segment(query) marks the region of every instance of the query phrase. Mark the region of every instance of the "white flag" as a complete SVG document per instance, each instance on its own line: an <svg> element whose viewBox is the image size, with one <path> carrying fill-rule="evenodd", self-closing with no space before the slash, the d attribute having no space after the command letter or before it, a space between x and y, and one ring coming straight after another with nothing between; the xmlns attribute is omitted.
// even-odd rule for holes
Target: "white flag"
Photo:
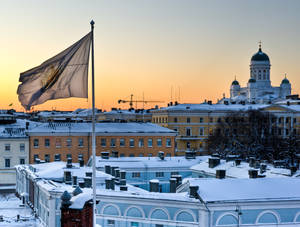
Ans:
<svg viewBox="0 0 300 227"><path fill-rule="evenodd" d="M20 74L19 82L23 82L19 86L17 92L20 101L22 105L26 110L30 110L31 106L41 104L49 100L62 98L75 97L88 98L88 69L90 46L92 38L92 31L85 36L70 47L36 67Z"/></svg>

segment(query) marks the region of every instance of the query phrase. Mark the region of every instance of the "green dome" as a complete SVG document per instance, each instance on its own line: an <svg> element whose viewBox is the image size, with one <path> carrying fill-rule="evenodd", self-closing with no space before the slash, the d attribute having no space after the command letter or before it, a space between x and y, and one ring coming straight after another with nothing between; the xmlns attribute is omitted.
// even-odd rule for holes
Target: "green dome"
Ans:
<svg viewBox="0 0 300 227"><path fill-rule="evenodd" d="M239 85L239 82L236 80L235 79L232 83L232 85Z"/></svg>
<svg viewBox="0 0 300 227"><path fill-rule="evenodd" d="M254 78L250 78L248 82L249 83L255 83L256 81Z"/></svg>
<svg viewBox="0 0 300 227"><path fill-rule="evenodd" d="M251 61L270 61L268 55L262 52L261 48L259 48L259 51L257 53L252 56Z"/></svg>
<svg viewBox="0 0 300 227"><path fill-rule="evenodd" d="M284 84L289 84L290 83L288 79L286 78L284 78L281 83Z"/></svg>

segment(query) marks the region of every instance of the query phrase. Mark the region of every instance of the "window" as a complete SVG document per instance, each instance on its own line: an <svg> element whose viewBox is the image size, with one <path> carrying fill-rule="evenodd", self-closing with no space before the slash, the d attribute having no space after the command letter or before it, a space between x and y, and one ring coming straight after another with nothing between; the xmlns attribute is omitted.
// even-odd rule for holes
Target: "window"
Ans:
<svg viewBox="0 0 300 227"><path fill-rule="evenodd" d="M140 172L132 172L132 178L140 178Z"/></svg>
<svg viewBox="0 0 300 227"><path fill-rule="evenodd" d="M125 157L125 155L126 154L122 153L121 152L120 157Z"/></svg>
<svg viewBox="0 0 300 227"><path fill-rule="evenodd" d="M289 129L286 129L286 135L289 135Z"/></svg>
<svg viewBox="0 0 300 227"><path fill-rule="evenodd" d="M204 128L199 128L199 135L202 136L204 135Z"/></svg>
<svg viewBox="0 0 300 227"><path fill-rule="evenodd" d="M83 138L78 138L78 147L83 147L84 146L84 142Z"/></svg>
<svg viewBox="0 0 300 227"><path fill-rule="evenodd" d="M156 224L155 227L165 227L161 224Z"/></svg>
<svg viewBox="0 0 300 227"><path fill-rule="evenodd" d="M117 146L116 145L116 139L115 138L111 138L110 142L110 146L113 147Z"/></svg>
<svg viewBox="0 0 300 227"><path fill-rule="evenodd" d="M156 172L156 177L164 177L164 172Z"/></svg>
<svg viewBox="0 0 300 227"><path fill-rule="evenodd" d="M157 146L160 147L162 146L162 140L163 139L159 138L157 140Z"/></svg>
<svg viewBox="0 0 300 227"><path fill-rule="evenodd" d="M24 152L25 150L25 145L26 144L22 143L20 145L20 152Z"/></svg>
<svg viewBox="0 0 300 227"><path fill-rule="evenodd" d="M107 220L107 224L110 226L114 226L115 224L115 220Z"/></svg>
<svg viewBox="0 0 300 227"><path fill-rule="evenodd" d="M46 148L50 147L50 139L48 138L46 138L44 142L45 142L44 146L45 144L45 147L48 147Z"/></svg>
<svg viewBox="0 0 300 227"><path fill-rule="evenodd" d="M56 148L60 148L61 146L61 142L62 144L61 139L62 138L56 138L55 144L56 146Z"/></svg>
<svg viewBox="0 0 300 227"><path fill-rule="evenodd" d="M190 128L186 128L186 136L191 136L191 129Z"/></svg>
<svg viewBox="0 0 300 227"><path fill-rule="evenodd" d="M122 138L120 140L120 147L124 147L125 145L125 140L126 139Z"/></svg>
<svg viewBox="0 0 300 227"><path fill-rule="evenodd" d="M210 118L210 123L213 123L213 118Z"/></svg>
<svg viewBox="0 0 300 227"><path fill-rule="evenodd" d="M153 141L152 139L148 139L148 147L152 147Z"/></svg>
<svg viewBox="0 0 300 227"><path fill-rule="evenodd" d="M289 123L289 118L286 118L286 123Z"/></svg>
<svg viewBox="0 0 300 227"><path fill-rule="evenodd" d="M34 148L38 148L39 146L39 139L34 139Z"/></svg>
<svg viewBox="0 0 300 227"><path fill-rule="evenodd" d="M61 161L61 155L59 154L55 154L54 161Z"/></svg>
<svg viewBox="0 0 300 227"><path fill-rule="evenodd" d="M166 147L171 147L171 140L172 139L168 138L166 140Z"/></svg>
<svg viewBox="0 0 300 227"><path fill-rule="evenodd" d="M144 147L144 139L140 138L138 144L139 147Z"/></svg>
<svg viewBox="0 0 300 227"><path fill-rule="evenodd" d="M139 156L140 157L144 157L143 153L139 153L138 157Z"/></svg>
<svg viewBox="0 0 300 227"><path fill-rule="evenodd" d="M11 147L10 148L10 144L5 144L5 151L10 151Z"/></svg>
<svg viewBox="0 0 300 227"><path fill-rule="evenodd" d="M138 227L139 225L139 223L137 222L131 222L131 227Z"/></svg>
<svg viewBox="0 0 300 227"><path fill-rule="evenodd" d="M39 157L39 155L38 154L34 154L34 161L36 161Z"/></svg>
<svg viewBox="0 0 300 227"><path fill-rule="evenodd" d="M174 117L174 123L177 123L178 121L177 117Z"/></svg>
<svg viewBox="0 0 300 227"><path fill-rule="evenodd" d="M22 165L25 164L25 159L24 158L20 158L19 162L21 166Z"/></svg>
<svg viewBox="0 0 300 227"><path fill-rule="evenodd" d="M200 117L200 123L203 123L203 119L204 118Z"/></svg>
<svg viewBox="0 0 300 227"><path fill-rule="evenodd" d="M10 159L5 159L5 168L10 168Z"/></svg>
<svg viewBox="0 0 300 227"><path fill-rule="evenodd" d="M282 117L279 117L278 122L280 125L282 121Z"/></svg>
<svg viewBox="0 0 300 227"><path fill-rule="evenodd" d="M130 147L134 147L134 139L131 138L129 142Z"/></svg>
<svg viewBox="0 0 300 227"><path fill-rule="evenodd" d="M129 153L129 157L135 157L135 154L131 153L130 155Z"/></svg>
<svg viewBox="0 0 300 227"><path fill-rule="evenodd" d="M282 135L282 129L280 127L278 130L278 135Z"/></svg>
<svg viewBox="0 0 300 227"><path fill-rule="evenodd" d="M49 154L45 154L44 158L45 156L45 162L50 162L50 155Z"/></svg>
<svg viewBox="0 0 300 227"><path fill-rule="evenodd" d="M106 139L105 138L101 138L101 147L106 147Z"/></svg>
<svg viewBox="0 0 300 227"><path fill-rule="evenodd" d="M188 116L186 120L187 120L187 123L190 123L190 118Z"/></svg>
<svg viewBox="0 0 300 227"><path fill-rule="evenodd" d="M68 138L66 142L67 143L67 147L71 147L72 145L72 139L70 138Z"/></svg>
<svg viewBox="0 0 300 227"><path fill-rule="evenodd" d="M297 121L297 119L295 118L293 118L293 123L296 123Z"/></svg>
<svg viewBox="0 0 300 227"><path fill-rule="evenodd" d="M187 142L186 144L186 148L189 149L190 149L190 142Z"/></svg>
<svg viewBox="0 0 300 227"><path fill-rule="evenodd" d="M175 171L177 172L171 172L171 176L174 175L179 175L179 172Z"/></svg>

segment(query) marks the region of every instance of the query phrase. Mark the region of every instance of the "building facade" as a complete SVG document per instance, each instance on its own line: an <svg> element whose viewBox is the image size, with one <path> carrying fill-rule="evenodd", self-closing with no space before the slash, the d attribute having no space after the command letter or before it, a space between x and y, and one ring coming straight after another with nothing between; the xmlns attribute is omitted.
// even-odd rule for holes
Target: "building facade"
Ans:
<svg viewBox="0 0 300 227"><path fill-rule="evenodd" d="M299 102L294 102L294 105L285 103L280 105L276 104L209 104L206 103L202 104L181 104L158 109L152 111L152 123L158 124L161 126L177 131L176 144L176 155L182 155L187 150L191 150L204 154L207 152L207 140L210 134L212 135L219 122L223 121L226 116L236 112L242 112L250 110L259 110L271 113L275 116L275 122L278 128L278 135L285 137L290 135L293 133L298 135L300 132L300 107Z"/></svg>
<svg viewBox="0 0 300 227"><path fill-rule="evenodd" d="M157 156L158 152L162 151L167 155L174 156L175 146L175 138L176 134L173 130L167 129L151 123L96 123L96 155L100 156L103 152L109 155L114 155L126 157L149 156ZM92 154L91 139L91 124L85 123L44 123L28 132L29 136L30 152L30 163L34 163L38 159L47 161L61 160L66 161L67 157L71 157L76 161L82 158L86 163Z"/></svg>

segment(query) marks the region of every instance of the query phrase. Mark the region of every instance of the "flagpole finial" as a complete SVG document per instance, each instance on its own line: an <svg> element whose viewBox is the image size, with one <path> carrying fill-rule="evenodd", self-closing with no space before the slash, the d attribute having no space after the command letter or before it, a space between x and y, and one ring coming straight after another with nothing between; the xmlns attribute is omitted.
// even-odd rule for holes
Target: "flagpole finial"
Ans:
<svg viewBox="0 0 300 227"><path fill-rule="evenodd" d="M95 23L92 19L90 23L91 24L91 28L94 29L94 25Z"/></svg>

